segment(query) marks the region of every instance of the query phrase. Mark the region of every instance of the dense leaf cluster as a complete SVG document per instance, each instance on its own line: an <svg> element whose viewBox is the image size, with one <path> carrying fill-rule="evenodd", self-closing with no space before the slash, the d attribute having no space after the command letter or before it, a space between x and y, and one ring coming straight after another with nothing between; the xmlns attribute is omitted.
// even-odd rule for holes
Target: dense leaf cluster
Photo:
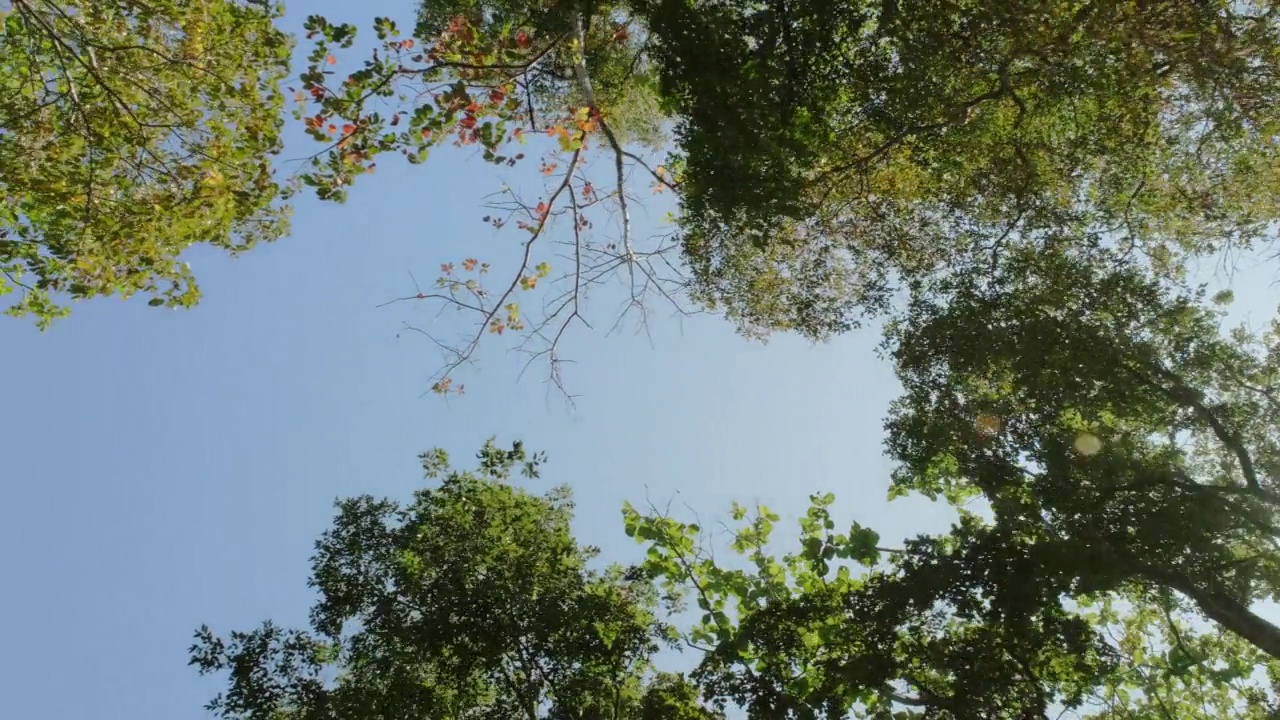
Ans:
<svg viewBox="0 0 1280 720"><path fill-rule="evenodd" d="M288 228L271 162L280 147L283 101L279 83L288 72L292 39L273 25L282 10L269 4L229 0L150 0L146 1L15 0L0 12L0 281L0 295L15 295L7 313L32 316L42 328L67 312L61 300L146 293L152 305L189 307L199 301L199 289L182 253L192 245L207 244L236 253L282 236Z"/></svg>
<svg viewBox="0 0 1280 720"><path fill-rule="evenodd" d="M655 0L637 4L655 38L654 56L678 124L676 153L683 167L681 231L698 298L721 309L751 335L789 328L819 338L850 328L866 312L884 310L897 278L910 280L960 265L978 263L1011 244L1071 236L1074 243L1107 241L1143 249L1172 272L1179 253L1250 243L1276 219L1280 25L1270 2L1090 0L926 4L800 0L697 2Z"/></svg>

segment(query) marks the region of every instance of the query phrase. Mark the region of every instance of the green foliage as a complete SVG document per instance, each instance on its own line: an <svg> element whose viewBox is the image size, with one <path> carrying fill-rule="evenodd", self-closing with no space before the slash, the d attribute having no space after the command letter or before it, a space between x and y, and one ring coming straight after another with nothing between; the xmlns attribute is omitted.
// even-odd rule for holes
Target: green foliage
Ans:
<svg viewBox="0 0 1280 720"><path fill-rule="evenodd" d="M455 471L442 450L421 455L426 476L444 478L406 504L364 497L340 501L334 525L317 544L310 583L319 593L308 632L271 624L223 638L202 626L190 653L199 671L229 674L228 690L209 705L216 716L230 718L495 717L531 720L722 720L731 705L745 708L749 718L1027 718L1068 711L1076 718L1273 717L1276 697L1256 677L1259 666L1280 679L1280 660L1223 621L1206 629L1189 621L1200 607L1194 593L1128 582L1102 588L1080 580L1078 554L1090 555L1092 540L1053 538L1002 513L989 522L969 513L945 535L911 538L900 548L882 548L877 533L855 522L837 521L833 494L813 495L792 550L778 555L772 538L780 517L766 507L732 507L728 559L717 560L709 535L700 525L625 506L624 530L648 550L639 567L592 570L593 548L578 545L569 531L571 504L563 487L540 497L508 485L514 471L535 479L543 459L517 444L506 450L490 442L480 451L475 471ZM690 676L652 671L653 652L676 639L702 656ZM691 598L697 609L690 624L684 608ZM683 629L661 620L663 610Z"/></svg>
<svg viewBox="0 0 1280 720"><path fill-rule="evenodd" d="M31 315L42 328L67 312L59 298L81 299L104 295L150 294L150 305L190 307L199 300L199 291L181 253L194 244L208 244L236 253L285 234L286 224L270 162L280 148L283 100L277 84L287 73L292 40L272 25L282 12L278 6L230 0L79 1L15 0L4 13L0 47L0 279L0 294L18 294L6 312L16 316Z"/></svg>
<svg viewBox="0 0 1280 720"><path fill-rule="evenodd" d="M651 688L642 687L643 673L665 632L652 613L656 598L650 587L615 566L601 572L586 567L595 550L578 544L569 533L572 504L564 487L540 497L506 484L514 471L535 479L542 457L528 455L518 443L507 451L489 443L481 450L475 471L454 471L442 450L421 456L426 476L443 478L437 487L417 491L408 505L364 496L340 501L334 525L317 544L310 581L321 597L311 610L311 631L286 631L269 622L255 630L218 638L206 627L198 631L191 662L203 672L229 671L230 687L209 708L224 718L399 718L410 717L585 718L641 717L641 707L679 706L687 700L684 687L670 678Z"/></svg>
<svg viewBox="0 0 1280 720"><path fill-rule="evenodd" d="M1073 242L1119 242L1147 253L1168 272L1178 272L1178 254L1249 243L1274 223L1279 157L1273 138L1280 119L1280 26L1269 2L1112 2L958 2L940 6L894 2L687 2L683 0L641 0L636 6L652 32L663 92L678 119L676 154L682 167L680 228L697 298L724 312L750 335L788 328L818 339L854 326L862 313L885 309L897 279L911 280L950 268L982 264L1011 245L1071 237Z"/></svg>
<svg viewBox="0 0 1280 720"><path fill-rule="evenodd" d="M638 720L724 720L724 714L720 711L704 707L701 702L699 689L685 678L677 674L660 672L649 682L639 708Z"/></svg>
<svg viewBox="0 0 1280 720"><path fill-rule="evenodd" d="M659 105L656 70L647 57L648 36L625 2L552 2L456 0L441 2L422 0L416 35L430 38L461 16L483 37L514 36L523 32L532 46L546 49L537 64L521 71L527 120L534 126L556 124L569 108L589 106L584 86L575 71L577 15L583 14L586 49L584 61L595 105L608 111L609 123L621 143L633 141L656 149L666 141L663 125L666 119Z"/></svg>
<svg viewBox="0 0 1280 720"><path fill-rule="evenodd" d="M670 604L692 594L704 615L687 632L688 643L707 652L694 675L712 700L745 706L749 717L842 718L861 708L860 717L877 717L895 707L921 707L942 717L1022 718L1029 707L1045 708L1049 697L1078 705L1086 691L1109 670L1108 655L1086 622L1060 609L1052 613L1030 586L1005 583L1014 573L1004 564L1018 558L995 548L986 529L966 526L943 538L918 538L901 550L882 551L875 533L853 522L848 533L838 533L829 510L833 495L813 496L808 514L800 520L800 550L777 558L770 550L770 538L777 515L762 506L749 518L744 508L735 507L731 549L748 562L744 570L716 562L711 547L700 543L701 528L654 513L645 517L629 507L623 512L628 533L650 546L645 570L660 579ZM885 551L894 559L886 566L879 561ZM1034 669L1036 681L1026 682L1028 668Z"/></svg>
<svg viewBox="0 0 1280 720"><path fill-rule="evenodd" d="M566 163L543 158L542 173L564 181L546 199L508 204L531 249L551 216L578 217L571 242L584 256L601 250L601 267L624 268L644 286L677 287L695 302L723 314L752 338L787 329L818 340L856 327L867 316L887 311L900 290L952 273L987 273L1016 247L1112 247L1175 279L1189 256L1252 245L1275 223L1280 153L1272 139L1280 122L1280 22L1268 2L1075 1L954 2L940 8L880 2L632 0L626 4L454 0L421 4L414 38L403 39L390 19L375 19L380 46L358 71L334 77L335 52L350 46L356 30L313 17L307 27L316 44L304 79L299 116L325 148L302 178L324 198L340 200L355 177L372 169L376 155L395 151L418 163L442 142L480 146L486 162L517 166L529 130L554 137ZM679 196L676 234L687 277L659 279L629 235L626 182L634 172ZM453 353L468 359L480 337L515 327L533 332L540 320L503 321L508 295L445 275L437 300L480 314L478 338ZM585 237L584 207L609 199L623 236L594 249ZM615 155L608 196L584 178L585 150L594 147ZM673 126L669 161L658 169L625 148L628 142L655 143ZM566 325L576 319L585 278L579 268L564 275ZM527 262L510 287L532 289Z"/></svg>
<svg viewBox="0 0 1280 720"><path fill-rule="evenodd" d="M834 495L813 495L795 546L779 554L770 544L781 517L767 508L732 507L728 562L701 525L625 506L624 531L647 548L640 567L599 571L570 533L567 492L536 497L507 484L514 469L536 477L541 458L487 444L476 472L455 472L439 450L422 456L426 475L445 479L407 505L364 498L342 501L334 528L319 542L312 578L321 595L307 633L266 626L223 640L201 630L192 661L204 671L230 671L230 690L212 706L223 718L314 717L713 718L738 705L752 718L1037 719L1062 710L1094 718L1276 717L1280 628L1258 613L1257 602L1280 597L1280 399L1280 324L1261 334L1220 331L1225 296L1185 287L1183 258L1255 241L1275 219L1280 37L1272 10L1231 2L958 2L940 8L868 3L635 1L626 6L499 2L425 3L413 39L377 18L378 48L363 66L334 83L335 54L353 45L355 28L310 17L306 28L315 45L300 93L306 129L328 147L301 179L335 201L379 153L399 151L416 163L443 141L480 146L487 162L514 166L526 126L546 132L570 159L545 200L520 205L524 261L505 292L488 295L479 283L488 263L444 264L437 290L482 317L477 339L456 354L465 361L483 333L526 327L511 292L531 289L551 271L529 257L550 216L568 211L582 252L583 207L601 198L578 172L584 151L597 141L614 155L624 249L609 261L637 273L625 216L624 143L657 132L667 111L679 119L671 170L644 169L681 197L680 229L696 298L723 311L751 335L792 328L815 338L854 327L861 313L886 309L900 284L906 304L889 325L886 345L904 389L887 422L893 497L917 493L955 505L960 517L949 532L883 548L874 529L834 519ZM662 642L678 640L702 656L689 676L653 673L652 655ZM562 300L576 318L582 275ZM403 104L385 115L373 106L394 96Z"/></svg>
<svg viewBox="0 0 1280 720"><path fill-rule="evenodd" d="M415 163L425 161L431 148L450 140L459 146L478 145L486 162L513 167L525 154L502 147L513 142L523 143L525 130L557 136L566 153L582 148L584 135L595 130L604 115L617 143L638 142L654 146L661 142L663 118L657 108L656 77L643 53L644 33L620 15L619 7L600 4L584 17L568 4L482 3L470 1L423 4L412 37L405 37L391 18L374 18L378 47L359 69L335 83L333 76L338 53L353 46L357 31L355 25L334 25L321 16L309 16L305 26L313 45L295 113L313 138L327 145L300 179L323 199L342 201L355 176L372 171L377 155L395 151ZM398 103L389 115L371 108L390 97ZM585 51L576 34L576 23L582 19ZM577 59L582 58L584 77L578 74Z"/></svg>
<svg viewBox="0 0 1280 720"><path fill-rule="evenodd" d="M1096 720L1187 718L1197 720L1213 720L1226 717L1256 720L1273 718L1280 710L1274 695L1278 667L1276 662L1236 635L1226 632L1197 630L1180 611L1182 604L1175 597L1157 597L1129 612L1118 612L1119 604L1108 599L1091 605L1089 615L1122 657L1126 671L1114 677L1095 692ZM1271 692L1258 679L1264 670Z"/></svg>
<svg viewBox="0 0 1280 720"><path fill-rule="evenodd" d="M1280 569L1274 543L1280 491L1271 472L1280 445L1276 329L1258 338L1239 331L1224 337L1219 330L1220 312L1203 303L1202 294L1177 290L1135 266L1116 263L1113 255L1063 251L1009 254L1000 271L984 279L963 278L917 294L907 314L891 329L890 340L905 390L888 424L890 452L901 464L893 479L898 489L954 499L980 494L991 506L994 529L1036 550L1025 570L1037 585L1080 601L1099 594L1169 608L1178 596L1218 630L1235 634L1223 642L1252 646L1242 656L1273 663L1280 655L1280 629L1258 612L1255 604L1280 592ZM1221 702L1244 701L1223 685ZM1128 627L1129 636L1142 636L1142 628Z"/></svg>

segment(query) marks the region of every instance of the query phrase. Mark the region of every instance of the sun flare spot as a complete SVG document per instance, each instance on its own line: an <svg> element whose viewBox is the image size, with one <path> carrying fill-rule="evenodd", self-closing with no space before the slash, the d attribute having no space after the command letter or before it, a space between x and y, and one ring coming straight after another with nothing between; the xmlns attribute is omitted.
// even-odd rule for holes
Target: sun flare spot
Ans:
<svg viewBox="0 0 1280 720"><path fill-rule="evenodd" d="M1077 435L1073 445L1076 451L1085 456L1091 456L1097 454L1102 448L1102 441L1096 436L1090 433L1085 432Z"/></svg>

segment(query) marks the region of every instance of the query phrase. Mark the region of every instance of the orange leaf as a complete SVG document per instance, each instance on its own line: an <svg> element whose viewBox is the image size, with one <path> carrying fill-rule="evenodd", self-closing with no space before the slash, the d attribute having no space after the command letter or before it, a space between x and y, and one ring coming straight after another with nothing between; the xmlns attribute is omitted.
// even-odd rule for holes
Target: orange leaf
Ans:
<svg viewBox="0 0 1280 720"><path fill-rule="evenodd" d="M474 258L468 258L463 261L463 268L468 271L473 271L479 262Z"/></svg>
<svg viewBox="0 0 1280 720"><path fill-rule="evenodd" d="M336 125L330 123L327 127L328 132L332 134L337 130Z"/></svg>
<svg viewBox="0 0 1280 720"><path fill-rule="evenodd" d="M349 123L342 126L342 133L345 135L349 135L353 134L356 130L356 126Z"/></svg>
<svg viewBox="0 0 1280 720"><path fill-rule="evenodd" d="M405 49L411 49L414 45L414 41L411 39L407 39L401 42L401 47Z"/></svg>
<svg viewBox="0 0 1280 720"><path fill-rule="evenodd" d="M336 58L332 55L327 55L325 62L329 65L333 65L337 62Z"/></svg>

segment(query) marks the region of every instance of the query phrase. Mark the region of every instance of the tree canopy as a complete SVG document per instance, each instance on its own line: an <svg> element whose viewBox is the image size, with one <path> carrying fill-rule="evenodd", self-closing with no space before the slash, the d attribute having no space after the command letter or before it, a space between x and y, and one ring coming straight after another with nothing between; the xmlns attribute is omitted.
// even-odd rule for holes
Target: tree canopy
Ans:
<svg viewBox="0 0 1280 720"><path fill-rule="evenodd" d="M476 322L457 342L431 337L447 350L435 390L456 390L453 375L487 336L511 332L534 357L547 357L558 381L559 340L575 325L587 325L586 298L591 288L622 276L628 312L661 301L679 312L714 309L753 338L788 329L818 340L857 326L865 315L886 311L901 286L967 267L978 272L1015 245L1061 242L1117 248L1174 275L1185 256L1251 245L1275 222L1278 24L1271 2L1094 0L1000 3L954 2L938 8L879 2L629 0L591 3L451 0L420 4L411 33L379 17L366 61L349 64L358 28L313 16L304 24L311 49L293 92L298 121L322 147L296 179L323 199L342 201L352 183L389 151L420 163L439 145L472 146L498 168L535 164L548 185L537 198L504 187L485 222L518 231L514 270L504 258L468 256L445 262L433 288L419 287L400 299L444 303ZM290 39L272 25L280 9L248 0L204 0L198 3L76 3L22 0L7 14L5 146L12 160L3 173L10 212L0 257L17 314L33 314L42 325L63 312L56 298L147 292L157 305L192 305L199 295L180 252L207 242L236 252L284 233L282 187L272 178ZM631 214L645 185L674 199L673 232L642 238ZM521 306L523 292L544 288L542 313Z"/></svg>
<svg viewBox="0 0 1280 720"><path fill-rule="evenodd" d="M850 328L862 313L882 309L892 294L893 282L985 259L1017 242L1041 242L1048 237L1136 246L1173 270L1176 255L1250 243L1276 221L1278 46L1280 35L1272 3L1093 1L917 4L885 2L690 3L660 0L638 4L656 41L655 59L678 120L683 245L699 298L721 306L746 329L795 329L817 338Z"/></svg>
<svg viewBox="0 0 1280 720"><path fill-rule="evenodd" d="M1272 2L1077 0L951 3L627 0L595 3L462 0L421 4L412 33L376 17L366 60L351 63L357 27L312 15L303 26L311 49L295 87L284 85L292 40L274 26L279 7L241 0L77 2L14 0L2 19L0 117L0 291L43 326L66 312L59 299L148 293L152 305L192 306L199 294L181 253L199 243L238 252L284 233L288 184L273 179L285 90L293 94L296 120L321 147L295 181L336 202L388 152L422 163L442 144L468 148L499 169L535 165L545 187L532 197L505 184L484 223L518 232L512 263L466 255L400 300L443 302L476 322L448 351L435 391L461 392L452 375L488 335L516 334L557 373L560 337L585 318L587 294L610 277L625 277L625 308L685 300L722 313L750 337L785 329L822 339L891 308L884 347L904 388L886 423L892 497L914 493L951 503L958 517L950 531L883 546L872 528L835 520L835 496L815 496L789 548L770 545L777 514L733 506L727 559L708 530L655 509L623 508L623 530L647 548L642 563L604 566L572 533L568 490L537 494L516 485L538 482L542 457L487 443L474 470L455 470L441 450L421 456L430 485L407 500L343 499L313 558L310 628L197 633L191 664L228 680L209 708L224 719L446 718L711 720L743 708L750 719L867 718L1271 718L1280 714L1280 629L1258 606L1280 598L1280 324L1259 333L1223 329L1222 303L1185 279L1187 259L1269 242L1277 221L1280 31ZM674 198L673 232L645 239L631 221L640 185ZM663 650L694 653L692 672L663 671ZM540 317L522 307L521 296L551 285Z"/></svg>
<svg viewBox="0 0 1280 720"><path fill-rule="evenodd" d="M1099 580L1096 536L1051 536L998 512L992 520L967 513L946 535L911 537L900 547L882 547L878 534L857 522L837 524L833 495L815 496L787 553L774 549L775 512L734 505L725 536L731 555L717 557L711 533L656 508L624 508L624 530L649 549L640 565L593 567L594 550L572 539L567 489L538 496L507 484L518 467L536 481L540 460L517 443L507 451L489 443L479 452L477 470L455 471L439 449L421 456L428 476L444 478L406 504L364 497L340 501L334 525L317 544L311 583L319 592L308 632L271 624L223 637L201 627L190 660L202 672L225 672L230 684L209 707L224 718L296 718L507 717L524 719L617 718L712 720L737 707L753 718L1163 718L1274 717L1280 658L1265 639L1217 612L1248 596L1232 563L1143 555L1149 576ZM658 671L664 645L693 651L700 660L689 674ZM1167 578L1186 571L1195 563L1199 582L1222 580L1211 601ZM1192 537L1213 535L1218 527L1210 512L1182 519ZM1128 539L1106 538L1123 555Z"/></svg>
<svg viewBox="0 0 1280 720"><path fill-rule="evenodd" d="M193 245L207 244L236 253L284 235L287 225L271 163L280 146L284 104L279 84L288 72L292 39L273 25L283 11L270 3L235 0L13 0L0 13L0 199L0 295L13 295L8 314L33 317L42 328L68 311L64 300L145 293L153 306L188 307L199 301L199 288L182 252Z"/></svg>
<svg viewBox="0 0 1280 720"><path fill-rule="evenodd" d="M495 166L516 166L537 151L546 192L526 198L505 185L486 222L522 233L511 277L485 275L500 259L468 257L445 263L432 293L421 287L402 299L442 303L474 318L476 330L455 343L432 336L447 351L436 389L443 393L486 335L515 332L522 348L557 365L559 340L584 317L588 289L621 275L629 311L653 299L681 310L713 309L753 338L788 329L818 340L856 327L865 316L888 311L901 290L952 272L983 272L1016 247L1067 243L1082 248L1109 248L1175 278L1189 257L1264 243L1276 219L1279 25L1271 2L1140 2L1136 0L989 3L957 2L938 7L884 2L709 2L531 3L470 0L422 4L411 39L386 17L374 21L379 47L359 69L348 73L331 70L337 50L352 47L357 28L313 17L309 36L315 43L298 114L326 148L301 179L334 200L384 152L399 152L418 163L438 144L475 145ZM632 228L632 211L644 186L674 198L673 231L648 239ZM542 317L521 310L520 293L548 286Z"/></svg>
<svg viewBox="0 0 1280 720"><path fill-rule="evenodd" d="M978 493L990 502L997 522L1043 548L1061 592L1102 592L1135 582L1151 591L1182 593L1209 618L1273 655L1280 653L1280 629L1249 610L1253 602L1276 595L1275 512L1279 416L1275 329L1257 341L1240 332L1232 341L1218 335L1218 315L1185 294L1174 294L1131 267L1111 267L1067 254L1026 252L981 286L968 283L946 290L944 302L922 298L893 332L900 375L907 390L887 427L889 448L902 463L895 487L958 498Z"/></svg>
<svg viewBox="0 0 1280 720"><path fill-rule="evenodd" d="M220 716L230 718L545 718L552 720L611 718L712 720L716 716L692 705L693 691L682 677L670 674L646 675L652 655L671 633L655 616L656 595L650 585L614 566L600 571L586 566L596 550L579 544L570 533L571 504L565 487L540 497L506 484L514 471L536 479L541 457L528 454L518 442L506 451L489 442L481 451L475 471L454 471L442 450L421 455L427 478L443 477L438 486L418 491L410 504L364 497L340 501L334 525L317 543L311 583L321 594L311 613L312 631L286 630L268 622L254 631L233 633L226 641L201 628L191 659L202 671L230 670L230 689L209 706Z"/></svg>

